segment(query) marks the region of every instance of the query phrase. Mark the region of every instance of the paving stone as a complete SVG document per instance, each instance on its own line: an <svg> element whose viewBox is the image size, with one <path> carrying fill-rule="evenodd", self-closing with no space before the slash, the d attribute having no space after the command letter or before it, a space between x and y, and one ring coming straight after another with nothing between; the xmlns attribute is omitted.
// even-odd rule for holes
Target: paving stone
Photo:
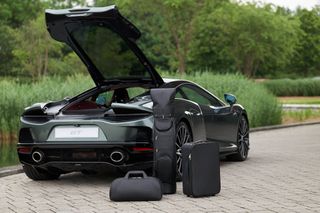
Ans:
<svg viewBox="0 0 320 213"><path fill-rule="evenodd" d="M108 192L111 182L117 175L113 174L102 174L94 176L86 176L80 173L73 173L61 176L60 180L35 182L29 179L23 174L19 174L0 178L0 213L19 212L50 212L69 212L162 212L172 213L177 212L280 212L320 212L320 125L306 126L252 133L250 137L251 147L248 160L244 162L235 162L221 161L221 168L222 188L220 194L213 197L197 198L190 198L183 195L181 182L177 186L177 193L173 195L164 195L162 201L144 202L110 202Z"/></svg>

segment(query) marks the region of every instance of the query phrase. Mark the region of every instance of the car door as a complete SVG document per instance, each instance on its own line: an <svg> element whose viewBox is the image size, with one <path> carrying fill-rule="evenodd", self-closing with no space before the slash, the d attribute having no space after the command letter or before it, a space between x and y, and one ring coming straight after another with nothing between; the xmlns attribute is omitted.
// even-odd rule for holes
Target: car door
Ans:
<svg viewBox="0 0 320 213"><path fill-rule="evenodd" d="M203 115L205 123L206 133L207 140L212 141L218 142L223 149L229 147L233 147L233 143L236 141L237 117L236 113L233 113L231 107L224 104L220 101L199 87L189 84L180 87L181 92L186 96L186 98L199 104L202 110Z"/></svg>

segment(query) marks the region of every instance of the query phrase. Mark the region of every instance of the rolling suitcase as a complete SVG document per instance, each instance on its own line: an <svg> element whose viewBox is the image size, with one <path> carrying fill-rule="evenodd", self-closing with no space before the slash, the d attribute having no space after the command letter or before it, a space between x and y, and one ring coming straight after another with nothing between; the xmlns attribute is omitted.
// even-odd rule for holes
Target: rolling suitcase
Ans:
<svg viewBox="0 0 320 213"><path fill-rule="evenodd" d="M219 148L219 144L211 142L196 142L194 143L187 143L182 146L182 170L183 192L185 195L195 197L212 196L220 192L221 185L220 182L220 169Z"/></svg>
<svg viewBox="0 0 320 213"><path fill-rule="evenodd" d="M153 101L154 127L154 176L159 178L162 183L162 190L164 194L172 194L176 192L176 148L175 143L176 139L175 130L175 124L173 103L175 95L175 89L167 88L160 88L158 89L151 89L151 97Z"/></svg>
<svg viewBox="0 0 320 213"><path fill-rule="evenodd" d="M109 196L112 201L154 201L161 200L162 196L161 183L158 178L152 177L148 177L144 171L129 171L125 177L116 179L112 182L110 187Z"/></svg>

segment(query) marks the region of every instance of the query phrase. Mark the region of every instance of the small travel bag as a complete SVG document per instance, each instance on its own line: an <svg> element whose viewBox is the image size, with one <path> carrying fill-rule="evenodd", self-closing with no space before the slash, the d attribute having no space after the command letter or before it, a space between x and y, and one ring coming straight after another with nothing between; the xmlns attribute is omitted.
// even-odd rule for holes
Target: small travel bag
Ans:
<svg viewBox="0 0 320 213"><path fill-rule="evenodd" d="M194 143L187 143L182 146L182 170L183 192L185 195L195 197L212 196L220 192L220 169L219 148L219 144L212 142L196 142Z"/></svg>
<svg viewBox="0 0 320 213"><path fill-rule="evenodd" d="M161 183L158 178L152 177L148 177L144 171L130 171L122 178L118 178L113 181L110 188L109 194L110 200L115 201L156 201L161 200L162 196Z"/></svg>

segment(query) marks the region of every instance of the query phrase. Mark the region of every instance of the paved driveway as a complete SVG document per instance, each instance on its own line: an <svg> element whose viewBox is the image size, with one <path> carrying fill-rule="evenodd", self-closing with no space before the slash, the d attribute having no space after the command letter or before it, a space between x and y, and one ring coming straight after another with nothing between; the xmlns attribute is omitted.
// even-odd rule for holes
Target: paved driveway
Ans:
<svg viewBox="0 0 320 213"><path fill-rule="evenodd" d="M252 133L250 158L245 162L221 162L222 189L221 193L214 197L202 198L188 198L182 194L181 182L178 186L177 194L164 196L161 202L128 202L120 203L110 202L108 196L108 187L114 175L85 176L77 173L62 176L60 180L40 182L31 181L22 174L0 178L0 212L112 212L179 212L183 211L190 212L320 212L320 125L307 126Z"/></svg>

